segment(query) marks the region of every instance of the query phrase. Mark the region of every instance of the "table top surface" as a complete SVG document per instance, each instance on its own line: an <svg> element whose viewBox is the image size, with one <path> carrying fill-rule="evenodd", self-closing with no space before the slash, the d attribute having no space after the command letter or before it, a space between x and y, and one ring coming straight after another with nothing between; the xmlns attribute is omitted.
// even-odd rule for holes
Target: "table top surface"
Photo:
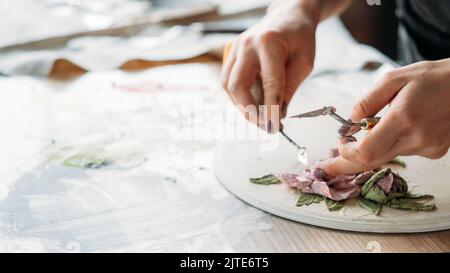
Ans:
<svg viewBox="0 0 450 273"><path fill-rule="evenodd" d="M279 218L280 217L270 216L268 221L272 225L273 229L269 231L260 232L255 235L248 236L237 249L253 252L262 251L285 252L448 252L450 249L450 231L446 231L423 234L391 234L385 235L349 232L339 231L315 227L302 224Z"/></svg>

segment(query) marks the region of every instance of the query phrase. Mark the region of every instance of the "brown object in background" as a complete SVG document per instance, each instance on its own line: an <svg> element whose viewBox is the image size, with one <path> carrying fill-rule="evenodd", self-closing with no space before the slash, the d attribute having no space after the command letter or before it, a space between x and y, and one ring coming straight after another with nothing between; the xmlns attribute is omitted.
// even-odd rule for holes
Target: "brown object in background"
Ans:
<svg viewBox="0 0 450 273"><path fill-rule="evenodd" d="M357 41L361 43L373 46L394 60L397 60L397 36L398 20L395 14L395 1L381 1L381 5L370 5L364 0L356 0L352 5L341 17L343 22Z"/></svg>
<svg viewBox="0 0 450 273"><path fill-rule="evenodd" d="M128 61L123 64L119 68L125 71L129 72L133 72L156 67L179 64L198 63L212 63L217 61L217 57L210 54L206 54L199 56L183 60L163 61L150 61L137 59ZM80 67L73 63L63 59L59 59L55 61L55 62L50 73L49 72L49 77L54 80L72 80L82 75L88 71Z"/></svg>

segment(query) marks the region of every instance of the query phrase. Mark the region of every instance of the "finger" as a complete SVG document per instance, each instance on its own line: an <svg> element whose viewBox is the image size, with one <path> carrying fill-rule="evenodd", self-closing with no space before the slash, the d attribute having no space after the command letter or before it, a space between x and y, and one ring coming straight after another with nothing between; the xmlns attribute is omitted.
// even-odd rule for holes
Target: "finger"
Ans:
<svg viewBox="0 0 450 273"><path fill-rule="evenodd" d="M317 163L315 167L322 168L328 175L335 176L343 174L353 174L362 172L374 169L379 167L393 159L399 156L404 156L417 154L416 149L411 147L409 144L409 138L405 136L399 139L383 156L383 157L369 164L359 163L361 162L355 162L347 159L342 156L327 160ZM349 140L352 142L357 140Z"/></svg>
<svg viewBox="0 0 450 273"><path fill-rule="evenodd" d="M398 156L404 156L417 155L417 153L419 149L418 148L411 145L411 140L410 136L406 135L404 135L392 146L389 153L394 155L388 161L393 159Z"/></svg>
<svg viewBox="0 0 450 273"><path fill-rule="evenodd" d="M227 89L229 77L236 60L237 46L234 46L233 42L228 42L225 47L224 49L223 58L223 63L221 79L222 85L225 89Z"/></svg>
<svg viewBox="0 0 450 273"><path fill-rule="evenodd" d="M266 108L265 115L265 120L266 128L269 133L277 132L280 127L280 112L283 96L284 98L285 76L285 64L287 48L283 42L278 42L276 36L268 39L271 42L262 42L260 47L259 54L261 65L261 74L264 91L264 104Z"/></svg>
<svg viewBox="0 0 450 273"><path fill-rule="evenodd" d="M236 61L233 67L229 78L228 85L228 92L234 103L244 109L249 106L257 106L257 103L254 99L250 91L251 86L255 82L258 68L257 57L251 52L244 50L240 50ZM253 122L255 120L250 120Z"/></svg>
<svg viewBox="0 0 450 273"><path fill-rule="evenodd" d="M244 115L245 119L246 119L250 122L257 125L259 127L264 130L266 128L262 125L263 123L259 120L260 114L259 116L257 108L253 100L253 97L246 92L237 96L233 95L229 92L227 92L231 100L238 110ZM247 105L243 105L241 102L243 101L247 103Z"/></svg>
<svg viewBox="0 0 450 273"><path fill-rule="evenodd" d="M257 68L256 56L251 54L243 49L238 52L237 58L230 73L227 90L229 95L233 102L238 108L245 118L251 122L259 125L258 120L258 116L256 108L257 104L250 92L250 88L253 82L256 80Z"/></svg>
<svg viewBox="0 0 450 273"><path fill-rule="evenodd" d="M433 146L429 147L425 147L414 154L431 159L437 160L443 157L448 153L449 147L447 146L440 147Z"/></svg>
<svg viewBox="0 0 450 273"><path fill-rule="evenodd" d="M259 121L258 118L259 117L257 108L255 105L251 105L245 106L245 107L241 105L237 105L238 110L242 113L247 120L252 123L255 124L262 129L265 129Z"/></svg>
<svg viewBox="0 0 450 273"><path fill-rule="evenodd" d="M239 93L245 90L248 91L256 80L256 76L258 72L258 66L259 66L256 54L249 50L241 49L238 53L237 58L230 73L228 82L227 89L233 96L238 96ZM245 107L248 104L244 104Z"/></svg>
<svg viewBox="0 0 450 273"><path fill-rule="evenodd" d="M333 158L329 159L319 162L315 165L315 168L319 168L324 170L327 174L334 177L339 175L346 174L354 174L369 170L373 169L372 168L363 164L355 162L350 161L340 156Z"/></svg>
<svg viewBox="0 0 450 273"><path fill-rule="evenodd" d="M381 160L372 164L366 164L358 162L351 161L341 156L322 161L316 164L315 168L320 168L324 170L324 171L331 176L336 176L344 174L355 174L367 171L372 170L386 163L396 157L396 152L392 151L384 156Z"/></svg>
<svg viewBox="0 0 450 273"><path fill-rule="evenodd" d="M285 117L288 105L300 85L312 71L314 57L312 51L310 54L303 52L299 52L299 53L289 58L291 59L286 66L286 77L285 92L282 112L282 116Z"/></svg>
<svg viewBox="0 0 450 273"><path fill-rule="evenodd" d="M375 115L385 107L407 83L406 76L399 70L393 70L395 71L388 72L381 80L377 82L373 89L354 105L350 118L354 121L358 121L364 118L371 117Z"/></svg>
<svg viewBox="0 0 450 273"><path fill-rule="evenodd" d="M450 146L446 140L442 139L436 140L432 143L426 140L419 134L413 132L409 132L404 134L393 146L390 150L392 150L392 153L396 156L407 156L416 155L424 157L431 159L438 159L446 155ZM430 136L430 139L433 139L433 136Z"/></svg>
<svg viewBox="0 0 450 273"><path fill-rule="evenodd" d="M339 152L342 157L350 161L357 162L369 166L377 167L379 163L383 165L383 161L392 153L393 146L398 142L402 135L402 128L399 124L399 115L395 112L391 112L385 117L358 142L347 140L353 140L348 138L340 138L340 142L338 146Z"/></svg>

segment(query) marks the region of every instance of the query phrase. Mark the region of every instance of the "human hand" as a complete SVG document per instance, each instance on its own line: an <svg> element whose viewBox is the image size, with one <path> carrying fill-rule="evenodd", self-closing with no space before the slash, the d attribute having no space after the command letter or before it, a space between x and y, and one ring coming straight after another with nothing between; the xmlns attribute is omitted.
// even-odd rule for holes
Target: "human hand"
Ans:
<svg viewBox="0 0 450 273"><path fill-rule="evenodd" d="M301 82L308 76L312 69L315 55L315 33L319 18L318 14L308 1L294 1L280 0L273 2L264 18L257 24L239 36L233 46L224 66L222 77L222 85L228 92L231 99L244 113L247 119L270 132L277 132L280 127L280 119L286 115L287 106ZM263 102L265 107L264 118L258 117L258 110L259 102L255 100L250 91L251 86L256 82L257 78L261 79L264 91Z"/></svg>
<svg viewBox="0 0 450 273"><path fill-rule="evenodd" d="M352 174L376 168L400 155L417 155L432 159L438 159L444 156L448 151L450 143L450 58L445 60L421 62L391 71L384 76L369 93L354 106L351 116L351 120L358 121L366 117L374 116L387 105L390 104L389 110L379 123L358 142L353 138L340 137L338 147L340 156L318 163L316 167L323 168L329 175Z"/></svg>

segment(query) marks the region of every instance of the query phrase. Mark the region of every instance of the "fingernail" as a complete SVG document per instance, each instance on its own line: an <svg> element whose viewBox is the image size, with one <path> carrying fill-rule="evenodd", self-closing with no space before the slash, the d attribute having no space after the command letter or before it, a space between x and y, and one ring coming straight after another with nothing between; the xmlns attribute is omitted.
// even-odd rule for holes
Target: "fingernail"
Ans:
<svg viewBox="0 0 450 273"><path fill-rule="evenodd" d="M268 120L267 125L267 131L270 133L272 133L272 128L273 130L272 125L272 121L270 120Z"/></svg>
<svg viewBox="0 0 450 273"><path fill-rule="evenodd" d="M285 118L287 114L287 104L285 101L282 106L282 118Z"/></svg>
<svg viewBox="0 0 450 273"><path fill-rule="evenodd" d="M352 126L346 125L342 125L338 130L338 134L342 136L348 136L349 134L348 132L350 131L351 127Z"/></svg>
<svg viewBox="0 0 450 273"><path fill-rule="evenodd" d="M343 145L353 142L355 142L358 140L355 137L351 136L340 136L339 139L339 143Z"/></svg>
<svg viewBox="0 0 450 273"><path fill-rule="evenodd" d="M324 169L325 168L314 168L313 171L313 176L319 179L319 180L326 181L330 180L331 178Z"/></svg>
<svg viewBox="0 0 450 273"><path fill-rule="evenodd" d="M259 105L258 107L258 111L261 118L265 118L266 114L266 110L265 107L266 109L265 105Z"/></svg>
<svg viewBox="0 0 450 273"><path fill-rule="evenodd" d="M351 136L355 134L361 130L362 129L358 126L343 125L339 128L338 133L339 135L344 136ZM348 121L352 122L353 121L349 119Z"/></svg>

